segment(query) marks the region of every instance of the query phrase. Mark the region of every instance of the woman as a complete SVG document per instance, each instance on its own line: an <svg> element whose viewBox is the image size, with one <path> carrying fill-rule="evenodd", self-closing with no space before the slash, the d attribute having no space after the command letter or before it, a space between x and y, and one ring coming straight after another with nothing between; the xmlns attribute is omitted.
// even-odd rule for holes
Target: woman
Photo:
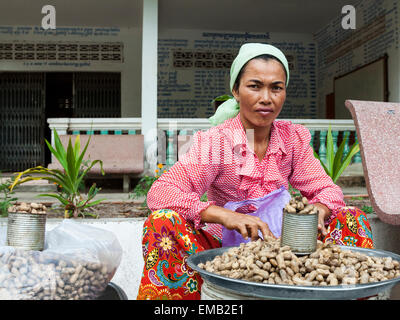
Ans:
<svg viewBox="0 0 400 320"><path fill-rule="evenodd" d="M250 206L241 208L236 212L223 208L227 201L237 201L261 197L283 186L288 188L289 183L319 209L319 225L320 237L323 241L372 248L371 230L364 212L355 208L346 208L341 189L335 185L314 156L310 143L311 135L305 127L286 121L276 121L285 101L289 75L288 63L283 53L278 49L267 44L249 43L242 46L231 67L230 87L234 97L219 107L215 115L210 120L216 126L204 132L197 132L192 147L168 172L163 174L153 185L147 196L148 206L153 212L144 224L143 239L144 270L137 299L199 299L202 279L188 267L186 260L189 254L221 246L222 226L230 230L236 230L245 238L257 239L259 229L264 236L273 236L267 224L254 216L244 214L255 210ZM207 203L199 200L206 191L208 198Z"/></svg>

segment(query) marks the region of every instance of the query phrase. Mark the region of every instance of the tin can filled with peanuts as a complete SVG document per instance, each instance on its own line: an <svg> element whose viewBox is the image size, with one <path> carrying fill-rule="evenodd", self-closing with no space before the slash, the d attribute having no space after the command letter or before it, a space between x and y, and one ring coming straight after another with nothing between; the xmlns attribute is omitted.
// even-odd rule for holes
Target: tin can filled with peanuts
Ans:
<svg viewBox="0 0 400 320"><path fill-rule="evenodd" d="M296 196L290 200L283 210L281 242L281 246L289 246L294 254L303 255L309 254L315 251L317 246L318 226L318 209L313 205L308 203L307 197Z"/></svg>

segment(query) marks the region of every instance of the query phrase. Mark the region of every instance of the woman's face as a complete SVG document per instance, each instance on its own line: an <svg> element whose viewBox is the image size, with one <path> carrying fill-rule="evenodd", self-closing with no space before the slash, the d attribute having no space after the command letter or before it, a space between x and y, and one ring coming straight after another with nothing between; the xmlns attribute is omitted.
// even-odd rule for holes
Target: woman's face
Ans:
<svg viewBox="0 0 400 320"><path fill-rule="evenodd" d="M270 127L272 123L280 113L286 97L286 76L283 66L277 61L273 59L266 61L262 59L253 59L248 62L243 71L238 88L233 90L233 94L240 106L240 115L242 123L245 129L253 129L263 127Z"/></svg>

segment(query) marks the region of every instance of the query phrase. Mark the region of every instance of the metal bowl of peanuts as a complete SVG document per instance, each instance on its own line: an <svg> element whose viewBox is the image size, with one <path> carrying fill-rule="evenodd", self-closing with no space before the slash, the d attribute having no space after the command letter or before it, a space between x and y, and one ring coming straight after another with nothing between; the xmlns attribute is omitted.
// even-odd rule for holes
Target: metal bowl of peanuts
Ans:
<svg viewBox="0 0 400 320"><path fill-rule="evenodd" d="M270 238L241 244L237 247L228 247L206 250L189 256L188 264L191 268L199 273L204 281L232 293L239 293L255 299L304 299L311 300L354 299L370 297L391 289L400 279L400 256L391 252L375 249L370 249L324 244L320 241L317 242L317 249L312 254L297 256L292 252L289 246L280 247L280 240Z"/></svg>

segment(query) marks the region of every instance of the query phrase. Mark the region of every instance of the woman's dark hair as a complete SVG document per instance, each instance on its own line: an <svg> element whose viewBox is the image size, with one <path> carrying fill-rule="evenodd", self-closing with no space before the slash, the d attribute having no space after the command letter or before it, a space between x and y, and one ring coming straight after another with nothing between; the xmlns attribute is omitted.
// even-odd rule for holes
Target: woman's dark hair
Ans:
<svg viewBox="0 0 400 320"><path fill-rule="evenodd" d="M286 78L287 78L287 74L286 69L280 60L274 56L268 54L264 54L255 57L248 61L241 69L237 76L233 86L233 90L236 91L238 90L241 78L244 71L249 61L256 59L261 59L265 61L275 60L279 62L282 66L285 73Z"/></svg>

